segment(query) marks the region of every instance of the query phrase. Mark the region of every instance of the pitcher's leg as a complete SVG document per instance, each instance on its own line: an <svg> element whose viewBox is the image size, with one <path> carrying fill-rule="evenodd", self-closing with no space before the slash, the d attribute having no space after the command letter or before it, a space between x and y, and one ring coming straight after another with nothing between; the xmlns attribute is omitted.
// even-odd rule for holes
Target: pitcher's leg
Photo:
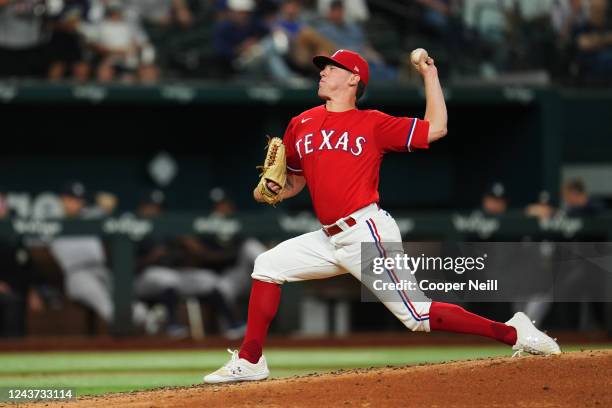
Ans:
<svg viewBox="0 0 612 408"><path fill-rule="evenodd" d="M254 364L259 361L267 335L269 326L277 311L280 300L280 285L287 282L326 278L347 272L337 266L333 253L333 248L324 234L319 230L283 242L274 248L258 256L255 262L247 321L247 331L238 356L245 359Z"/></svg>
<svg viewBox="0 0 612 408"><path fill-rule="evenodd" d="M431 303L427 297L421 294L417 301L414 296L414 291L398 290L370 290L377 298L390 311L408 328L413 331L430 331L430 309ZM341 249L343 260L342 265L354 276L362 282L361 249L361 243ZM400 280L395 270L385 268L385 272L375 278L382 284L386 285L393 284ZM364 282L366 287L372 288L372 281L368 278L368 282ZM403 275L401 280L405 280Z"/></svg>
<svg viewBox="0 0 612 408"><path fill-rule="evenodd" d="M430 325L431 331L442 331L477 335L491 338L512 346L516 343L517 337L516 329L503 323L490 320L470 312L457 305L446 303L436 302L432 302L430 309Z"/></svg>
<svg viewBox="0 0 612 408"><path fill-rule="evenodd" d="M516 332L515 328L499 322L495 322L467 311L460 306L438 302L430 302L424 294L411 291L396 290L394 291L374 291L376 295L385 305L405 326L414 331L444 331L478 335L488 337L513 346L516 342ZM338 257L342 259L341 264L352 274L361 280L362 262L369 263L371 257L393 257L394 253L402 251L399 243L401 236L396 224L392 217L382 210L364 221L364 225L357 226L363 231L354 235L354 239L358 238L362 241L338 248ZM380 276L381 281L387 283L397 283L401 280L411 280L416 282L412 274L399 275L397 271L386 268ZM361 242L370 242L373 244L371 253L362 254Z"/></svg>
<svg viewBox="0 0 612 408"><path fill-rule="evenodd" d="M280 301L280 284L265 282L253 279L249 301L246 333L239 352L239 357L245 359L254 364L257 363L262 354L270 323L275 317Z"/></svg>
<svg viewBox="0 0 612 408"><path fill-rule="evenodd" d="M353 228L338 235L330 240L336 245L335 252L341 266L362 282L362 261L365 266L372 262L373 258L382 258L393 257L395 253L402 252L400 231L395 222L387 212L379 210L360 220ZM429 298L422 294L417 298L413 297L415 291L393 290L371 290L374 295L408 328L413 331L429 331L429 310L431 303ZM400 276L396 270L386 269L383 273L374 278L382 283L391 284L401 280L414 280L414 276L410 274ZM366 287L371 287L371 281L372 276L368 276L364 282ZM365 251L362 255L362 243L369 243Z"/></svg>
<svg viewBox="0 0 612 408"><path fill-rule="evenodd" d="M347 272L337 265L337 260L334 255L334 248L327 237L320 229L288 240L261 254L256 258L252 275L253 279L271 283L282 284L286 282L292 282L317 279L322 279L342 274Z"/></svg>

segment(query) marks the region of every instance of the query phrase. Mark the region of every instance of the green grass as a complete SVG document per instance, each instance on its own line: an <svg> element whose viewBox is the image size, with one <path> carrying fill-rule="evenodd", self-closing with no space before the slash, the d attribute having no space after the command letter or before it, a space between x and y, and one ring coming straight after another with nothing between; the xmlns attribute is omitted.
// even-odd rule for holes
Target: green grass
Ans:
<svg viewBox="0 0 612 408"><path fill-rule="evenodd" d="M49 352L27 353L0 353L0 387L65 387L76 388L78 395L95 394L110 392L140 390L166 386L186 386L200 383L203 375L217 368L228 360L229 353L218 350L207 350L190 351L104 352ZM510 355L508 347L457 346L453 347L405 347L338 349L270 349L265 352L272 370L273 377L283 377L348 368L415 364ZM612 344L595 346L574 346L565 350L612 348Z"/></svg>

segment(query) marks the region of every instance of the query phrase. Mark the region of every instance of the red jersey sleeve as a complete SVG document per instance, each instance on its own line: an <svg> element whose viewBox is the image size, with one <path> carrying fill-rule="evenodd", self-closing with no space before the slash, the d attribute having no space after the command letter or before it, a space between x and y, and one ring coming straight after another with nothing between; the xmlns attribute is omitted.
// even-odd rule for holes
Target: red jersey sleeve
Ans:
<svg viewBox="0 0 612 408"><path fill-rule="evenodd" d="M286 129L283 139L283 143L285 147L287 166L289 172L301 175L303 171L301 167L300 158L296 150L295 141L295 135L293 131L294 127L295 119L292 119Z"/></svg>
<svg viewBox="0 0 612 408"><path fill-rule="evenodd" d="M375 120L376 140L381 151L395 151L399 152L412 151L416 149L428 149L429 122L421 119L404 117L395 117L379 111L373 111Z"/></svg>

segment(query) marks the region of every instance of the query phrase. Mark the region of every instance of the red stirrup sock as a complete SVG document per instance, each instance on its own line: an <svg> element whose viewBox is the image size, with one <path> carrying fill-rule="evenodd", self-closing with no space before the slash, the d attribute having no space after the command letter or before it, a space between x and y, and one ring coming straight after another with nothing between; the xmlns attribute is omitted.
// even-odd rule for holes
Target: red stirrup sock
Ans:
<svg viewBox="0 0 612 408"><path fill-rule="evenodd" d="M254 364L258 362L262 354L263 347L269 326L277 311L280 300L280 285L256 280L252 280L252 287L249 302L246 334L241 346L239 353L239 357L245 359Z"/></svg>
<svg viewBox="0 0 612 408"><path fill-rule="evenodd" d="M517 337L515 328L502 323L493 321L469 312L459 306L452 304L436 302L432 302L429 313L430 319L430 327L432 331L443 331L477 335L491 338L512 346L516 343Z"/></svg>

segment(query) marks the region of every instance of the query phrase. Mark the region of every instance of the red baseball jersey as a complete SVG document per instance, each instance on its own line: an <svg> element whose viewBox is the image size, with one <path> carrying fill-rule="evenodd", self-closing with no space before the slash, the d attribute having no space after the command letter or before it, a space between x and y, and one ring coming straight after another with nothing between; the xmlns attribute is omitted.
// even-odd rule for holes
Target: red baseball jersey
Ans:
<svg viewBox="0 0 612 408"><path fill-rule="evenodd" d="M302 113L291 120L286 130L283 140L286 147L288 171L304 176L311 196L315 212L320 222L325 225L331 224L365 206L379 201L379 172L383 155L388 151L405 152L428 147L429 122L413 118L400 118L388 115L376 110L361 110L355 109L343 112L330 112L322 105Z"/></svg>

